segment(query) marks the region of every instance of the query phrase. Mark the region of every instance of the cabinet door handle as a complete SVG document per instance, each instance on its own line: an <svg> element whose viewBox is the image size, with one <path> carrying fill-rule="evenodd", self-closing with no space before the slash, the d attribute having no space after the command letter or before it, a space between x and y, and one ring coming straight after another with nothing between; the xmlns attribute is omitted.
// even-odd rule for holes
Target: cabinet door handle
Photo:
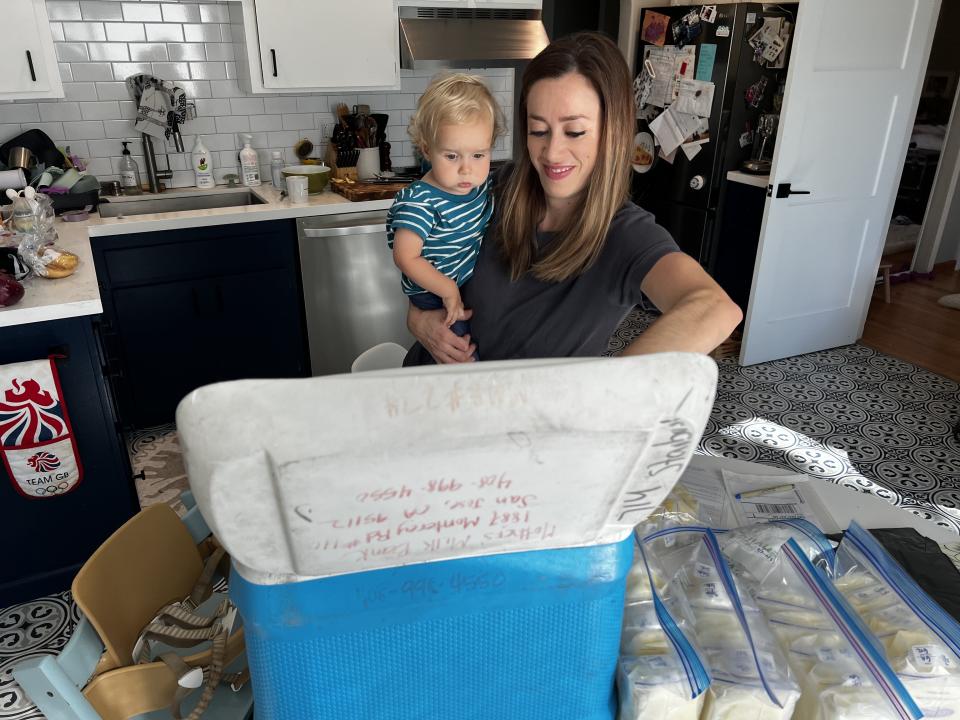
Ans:
<svg viewBox="0 0 960 720"><path fill-rule="evenodd" d="M276 52L274 48L269 51L271 52L273 68L273 77L277 77L278 75L277 67Z"/></svg>
<svg viewBox="0 0 960 720"><path fill-rule="evenodd" d="M28 49L26 55L31 76L33 82L37 82L37 77L36 75L31 53Z"/></svg>

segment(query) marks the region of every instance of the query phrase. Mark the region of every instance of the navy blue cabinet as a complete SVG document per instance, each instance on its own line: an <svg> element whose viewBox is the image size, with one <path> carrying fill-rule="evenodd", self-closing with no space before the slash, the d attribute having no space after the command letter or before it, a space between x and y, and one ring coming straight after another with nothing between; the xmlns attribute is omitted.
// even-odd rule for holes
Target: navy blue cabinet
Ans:
<svg viewBox="0 0 960 720"><path fill-rule="evenodd" d="M247 378L302 377L310 374L294 220L262 222L95 238L91 239L104 308L103 329L111 385L115 388L123 424L138 428L172 422L178 402L194 388L213 382Z"/></svg>
<svg viewBox="0 0 960 720"><path fill-rule="evenodd" d="M67 589L80 566L103 541L139 509L127 452L117 426L117 419L102 373L101 354L92 325L95 319L81 317L0 328L0 365L45 358L52 353L65 355L57 363L62 395L70 417L83 474L81 483L68 494L46 498L26 498L17 491L4 466L0 462L0 507L2 511L0 530L6 560L0 564L0 608Z"/></svg>

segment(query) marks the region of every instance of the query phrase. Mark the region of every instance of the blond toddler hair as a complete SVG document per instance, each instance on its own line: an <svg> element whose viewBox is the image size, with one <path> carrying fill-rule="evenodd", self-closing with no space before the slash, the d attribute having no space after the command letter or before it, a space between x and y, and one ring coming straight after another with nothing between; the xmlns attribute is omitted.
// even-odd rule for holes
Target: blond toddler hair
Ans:
<svg viewBox="0 0 960 720"><path fill-rule="evenodd" d="M434 78L417 103L417 109L409 124L408 132L414 145L421 154L436 144L440 126L448 124L460 125L475 122L479 119L489 119L493 128L493 140L505 133L505 121L503 112L490 90L480 77L463 73L455 73Z"/></svg>

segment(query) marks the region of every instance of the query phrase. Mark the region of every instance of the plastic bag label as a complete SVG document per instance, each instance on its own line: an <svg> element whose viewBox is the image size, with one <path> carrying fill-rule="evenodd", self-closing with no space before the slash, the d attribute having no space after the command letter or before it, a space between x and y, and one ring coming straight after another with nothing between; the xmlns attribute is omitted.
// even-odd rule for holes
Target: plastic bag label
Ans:
<svg viewBox="0 0 960 720"><path fill-rule="evenodd" d="M955 664L943 646L931 644L932 645L916 645L911 648L910 653L911 660L916 667L928 670L937 667L942 667L946 669L952 668Z"/></svg>

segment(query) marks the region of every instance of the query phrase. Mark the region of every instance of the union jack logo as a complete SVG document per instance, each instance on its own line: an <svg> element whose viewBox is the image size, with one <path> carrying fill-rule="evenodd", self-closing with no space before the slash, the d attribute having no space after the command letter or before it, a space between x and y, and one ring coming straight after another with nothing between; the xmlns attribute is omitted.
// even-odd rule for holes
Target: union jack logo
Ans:
<svg viewBox="0 0 960 720"><path fill-rule="evenodd" d="M61 464L59 458L55 455L49 452L41 451L27 459L27 464L37 472L49 472L58 468Z"/></svg>
<svg viewBox="0 0 960 720"><path fill-rule="evenodd" d="M0 402L0 445L8 447L54 440L66 434L67 429L61 404L51 393L42 389L37 381L33 379L21 380L14 378L11 383L11 388L5 391Z"/></svg>

